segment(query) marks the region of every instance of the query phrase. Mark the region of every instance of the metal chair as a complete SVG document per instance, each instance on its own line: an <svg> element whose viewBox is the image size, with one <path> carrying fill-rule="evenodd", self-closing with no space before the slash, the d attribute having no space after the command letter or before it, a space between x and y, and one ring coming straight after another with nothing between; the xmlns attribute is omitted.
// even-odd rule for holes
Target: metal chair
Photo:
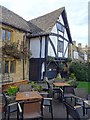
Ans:
<svg viewBox="0 0 90 120"><path fill-rule="evenodd" d="M84 110L86 110L85 112L87 115L87 111L89 108L90 110L90 93L88 96L87 94L86 101L85 99L83 105L84 103Z"/></svg>
<svg viewBox="0 0 90 120"><path fill-rule="evenodd" d="M63 101L64 104L66 108L67 116L67 120L68 120L70 115L71 118L69 119L73 118L75 120L81 120L84 119L82 120L86 119L84 120L89 120L89 117L87 116L83 116L83 113L81 107L77 105L78 106L75 106L70 103L66 101Z"/></svg>
<svg viewBox="0 0 90 120"><path fill-rule="evenodd" d="M90 99L90 95L88 95L88 93L85 88L76 88L75 90L76 100L76 104L81 105L83 109L83 114L84 116L86 112L87 115L87 110L90 109L90 105L88 104L87 104Z"/></svg>
<svg viewBox="0 0 90 120"><path fill-rule="evenodd" d="M71 101L74 95L75 97L75 91L73 86L64 86L62 92L62 99L65 100L68 98L71 98Z"/></svg>
<svg viewBox="0 0 90 120"><path fill-rule="evenodd" d="M19 90L20 92L31 91L32 89L31 85L29 84L23 84L19 86Z"/></svg>
<svg viewBox="0 0 90 120"><path fill-rule="evenodd" d="M52 103L53 101L52 102L53 98L52 100L53 92L52 88L49 88L48 92L47 97L43 97L43 106L49 107L49 110L51 113L52 120L53 118L53 105ZM43 95L44 95L44 94L43 93Z"/></svg>
<svg viewBox="0 0 90 120"><path fill-rule="evenodd" d="M3 92L2 93L3 97L2 95L3 99L3 101L5 105L5 117L4 118L9 120L10 118L10 113L17 112L17 102L14 102L10 103L9 99L11 98L8 96Z"/></svg>
<svg viewBox="0 0 90 120"><path fill-rule="evenodd" d="M42 100L38 99L40 100L26 101L22 101L18 103L18 118L22 120L25 119L43 119L43 98Z"/></svg>
<svg viewBox="0 0 90 120"><path fill-rule="evenodd" d="M53 91L53 96L52 96L53 98L55 94L59 94L60 97L60 92L61 94L60 89L61 88L57 88L53 87L53 81L49 81L47 77L46 80L45 78L48 88L49 91L50 87Z"/></svg>
<svg viewBox="0 0 90 120"><path fill-rule="evenodd" d="M78 112L74 107L75 106L73 106L67 102L65 101L63 102L66 108L67 116L67 120L69 119L69 115L70 116L75 120L81 120Z"/></svg>

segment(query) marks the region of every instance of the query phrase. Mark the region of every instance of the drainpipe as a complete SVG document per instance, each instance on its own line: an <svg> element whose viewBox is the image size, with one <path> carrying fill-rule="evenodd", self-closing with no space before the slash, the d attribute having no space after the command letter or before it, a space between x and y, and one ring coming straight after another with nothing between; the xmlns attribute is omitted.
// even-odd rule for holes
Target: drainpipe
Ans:
<svg viewBox="0 0 90 120"><path fill-rule="evenodd" d="M22 49L23 55L23 81L25 78L25 67L24 62L25 64L24 56L25 58L24 53L24 44L26 39L26 35L27 34L23 35L23 51Z"/></svg>

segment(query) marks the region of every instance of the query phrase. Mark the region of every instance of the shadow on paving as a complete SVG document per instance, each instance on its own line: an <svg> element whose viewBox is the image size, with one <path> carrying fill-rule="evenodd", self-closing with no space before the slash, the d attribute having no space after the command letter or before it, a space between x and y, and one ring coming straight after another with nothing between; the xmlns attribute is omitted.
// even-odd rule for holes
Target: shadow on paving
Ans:
<svg viewBox="0 0 90 120"><path fill-rule="evenodd" d="M56 99L53 99L53 118L54 116L53 120L66 120L66 110L64 104L60 101ZM49 111L49 107L45 106L47 107L44 107L44 113L43 111L44 117L43 115L44 119L42 120L51 120L51 113ZM11 113L10 117L11 119L9 120L17 120L16 117L17 117L16 113ZM88 110L89 119L87 120L90 120L90 110ZM79 112L83 113L82 112L82 108L79 108ZM83 118L80 120L85 120L87 119L83 119ZM30 119L26 119L24 120L28 120ZM70 119L72 120L72 118Z"/></svg>

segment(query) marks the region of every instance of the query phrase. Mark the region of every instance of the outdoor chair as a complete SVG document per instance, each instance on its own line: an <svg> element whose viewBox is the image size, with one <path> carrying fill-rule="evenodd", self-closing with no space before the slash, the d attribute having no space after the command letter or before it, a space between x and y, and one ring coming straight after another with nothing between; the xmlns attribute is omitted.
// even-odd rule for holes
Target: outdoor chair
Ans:
<svg viewBox="0 0 90 120"><path fill-rule="evenodd" d="M87 103L90 101L90 95L88 93L85 88L76 88L75 90L76 100L76 104L81 105L83 109L83 114L84 116L86 112L87 114L87 110L90 109L90 105L86 104Z"/></svg>
<svg viewBox="0 0 90 120"><path fill-rule="evenodd" d="M53 87L53 80L51 83L48 79L48 78L45 79L48 87L48 91L51 87L53 91L53 98L55 94L59 94L60 97L60 88L57 88Z"/></svg>
<svg viewBox="0 0 90 120"><path fill-rule="evenodd" d="M53 92L52 88L49 88L48 93L46 98L46 92L45 94L43 93L42 92L43 100L43 106L46 107L44 106L49 107L49 111L51 114L52 120L53 118L53 103L52 105L53 100L52 102L53 98L52 99L53 95ZM45 96L45 97L44 98L44 96Z"/></svg>
<svg viewBox="0 0 90 120"><path fill-rule="evenodd" d="M85 99L83 104L84 106L84 110L86 114L87 114L87 111L89 108L90 110L90 93L88 96L87 94L86 101ZM85 111L85 110L86 110L86 111Z"/></svg>
<svg viewBox="0 0 90 120"><path fill-rule="evenodd" d="M43 98L42 100L38 99L39 100L25 101L18 102L18 117L20 120L29 119L43 119Z"/></svg>
<svg viewBox="0 0 90 120"><path fill-rule="evenodd" d="M17 112L17 102L12 102L10 101L10 97L5 94L7 93L2 92L2 96L3 94L2 98L5 105L5 114L4 118L9 120L10 118L10 113Z"/></svg>
<svg viewBox="0 0 90 120"><path fill-rule="evenodd" d="M79 120L85 120L83 119L88 120L89 120L89 117L87 116L83 116L82 112L82 108L81 110L79 105L79 107L77 106L75 106L66 101L63 101L64 104L66 108L67 116L67 120L70 118L70 119Z"/></svg>
<svg viewBox="0 0 90 120"><path fill-rule="evenodd" d="M62 89L60 89L62 92L62 99L65 100L69 98L72 100L73 96L75 96L75 91L73 86L64 86L62 91Z"/></svg>
<svg viewBox="0 0 90 120"><path fill-rule="evenodd" d="M29 84L23 84L19 86L19 92L31 91L32 89L31 85Z"/></svg>

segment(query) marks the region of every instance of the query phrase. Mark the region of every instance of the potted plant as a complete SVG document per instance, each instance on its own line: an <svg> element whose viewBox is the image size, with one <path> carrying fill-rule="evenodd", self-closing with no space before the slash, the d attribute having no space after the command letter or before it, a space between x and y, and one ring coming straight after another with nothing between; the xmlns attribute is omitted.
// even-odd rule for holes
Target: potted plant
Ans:
<svg viewBox="0 0 90 120"><path fill-rule="evenodd" d="M34 82L29 82L30 86L31 84L32 90L41 92L42 90L42 86L41 86Z"/></svg>
<svg viewBox="0 0 90 120"><path fill-rule="evenodd" d="M7 91L7 93L9 96L16 95L16 93L17 93L19 88L16 86L10 86Z"/></svg>
<svg viewBox="0 0 90 120"><path fill-rule="evenodd" d="M74 73L70 73L72 74L70 75L68 83L72 86L76 88L78 85L79 84Z"/></svg>

